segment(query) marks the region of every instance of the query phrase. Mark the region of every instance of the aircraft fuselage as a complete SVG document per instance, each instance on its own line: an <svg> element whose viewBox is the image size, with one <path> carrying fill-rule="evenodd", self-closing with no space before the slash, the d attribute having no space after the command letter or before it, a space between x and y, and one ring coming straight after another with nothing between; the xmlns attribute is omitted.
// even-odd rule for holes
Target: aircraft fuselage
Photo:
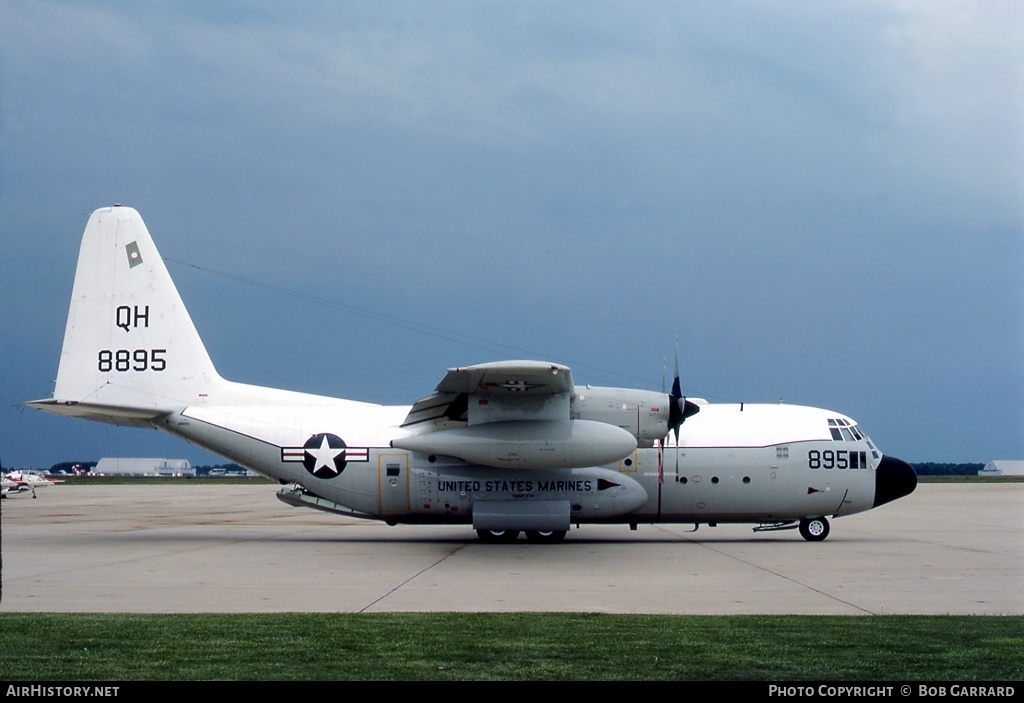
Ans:
<svg viewBox="0 0 1024 703"><path fill-rule="evenodd" d="M390 439L408 434L399 425L409 409L358 404L354 407L289 407L246 409L245 415L230 408L189 408L177 415L166 416L159 427L281 482L302 485L309 506L392 523L474 523L474 510L485 504L568 503L570 523L778 523L816 516L844 516L868 510L893 498L879 499L878 485L894 460L882 456L865 435L832 438L828 422L855 428L855 423L840 414L801 406L721 404L706 405L684 425L677 448L671 438L665 447L638 448L617 462L600 466L569 469L503 469L471 464L451 457L421 454L390 447ZM528 516L518 529L530 527Z"/></svg>

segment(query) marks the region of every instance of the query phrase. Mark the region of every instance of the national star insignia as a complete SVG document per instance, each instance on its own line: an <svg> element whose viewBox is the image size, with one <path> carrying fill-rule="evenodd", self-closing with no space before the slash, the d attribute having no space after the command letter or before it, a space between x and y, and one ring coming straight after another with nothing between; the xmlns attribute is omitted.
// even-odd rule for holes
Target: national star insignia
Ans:
<svg viewBox="0 0 1024 703"><path fill-rule="evenodd" d="M305 453L314 458L314 465L311 471L315 474L322 468L333 475L340 473L335 463L336 458L345 452L345 447L331 447L327 435L323 435L321 443L319 447L309 448L305 448Z"/></svg>
<svg viewBox="0 0 1024 703"><path fill-rule="evenodd" d="M318 478L327 479L339 476L350 462L369 462L369 449L348 447L343 439L332 433L319 433L311 436L302 446L281 447L281 461L288 463L294 462L301 463L310 474Z"/></svg>

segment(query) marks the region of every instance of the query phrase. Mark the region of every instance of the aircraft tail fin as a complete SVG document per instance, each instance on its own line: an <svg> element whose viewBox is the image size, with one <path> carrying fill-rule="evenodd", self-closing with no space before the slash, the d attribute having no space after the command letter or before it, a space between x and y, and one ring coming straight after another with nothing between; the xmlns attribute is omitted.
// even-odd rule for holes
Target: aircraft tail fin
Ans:
<svg viewBox="0 0 1024 703"><path fill-rule="evenodd" d="M191 319L139 213L132 208L118 206L96 210L89 219L83 235L53 400L28 402L37 409L123 425L149 426L149 420L188 405L202 405L216 389L226 384L217 373Z"/></svg>

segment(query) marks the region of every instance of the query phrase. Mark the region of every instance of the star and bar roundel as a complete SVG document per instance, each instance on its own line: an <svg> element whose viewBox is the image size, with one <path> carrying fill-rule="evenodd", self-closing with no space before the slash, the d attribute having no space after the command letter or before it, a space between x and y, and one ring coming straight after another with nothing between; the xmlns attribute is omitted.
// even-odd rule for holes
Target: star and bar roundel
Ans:
<svg viewBox="0 0 1024 703"><path fill-rule="evenodd" d="M328 433L319 433L309 438L302 447L281 447L281 462L301 462L309 473L315 477L328 479L341 475L349 462L368 462L368 448L358 448L348 447L344 441L336 435Z"/></svg>

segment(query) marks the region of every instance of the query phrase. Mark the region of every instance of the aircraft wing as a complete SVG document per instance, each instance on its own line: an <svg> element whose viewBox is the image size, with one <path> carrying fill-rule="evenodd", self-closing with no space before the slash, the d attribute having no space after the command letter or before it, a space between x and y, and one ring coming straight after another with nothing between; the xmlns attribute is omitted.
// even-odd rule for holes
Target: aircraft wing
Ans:
<svg viewBox="0 0 1024 703"><path fill-rule="evenodd" d="M566 366L549 362L533 361L501 361L460 368L449 369L446 375L435 389L440 392L461 392L495 396L520 394L549 395L572 392L574 388L571 370Z"/></svg>
<svg viewBox="0 0 1024 703"><path fill-rule="evenodd" d="M415 403L402 426L407 427L432 423L437 430L453 427L511 420L569 420L570 400L575 391L571 370L563 365L537 361L504 361L450 369L435 389L435 393Z"/></svg>
<svg viewBox="0 0 1024 703"><path fill-rule="evenodd" d="M434 455L452 456L473 464L495 467L536 468L575 468L600 465L619 460L637 448L636 437L621 428L602 422L571 418L571 403L576 392L570 368L562 365L537 361L506 361L450 369L431 395L414 404L402 426L411 430L412 434L392 441L394 447Z"/></svg>

